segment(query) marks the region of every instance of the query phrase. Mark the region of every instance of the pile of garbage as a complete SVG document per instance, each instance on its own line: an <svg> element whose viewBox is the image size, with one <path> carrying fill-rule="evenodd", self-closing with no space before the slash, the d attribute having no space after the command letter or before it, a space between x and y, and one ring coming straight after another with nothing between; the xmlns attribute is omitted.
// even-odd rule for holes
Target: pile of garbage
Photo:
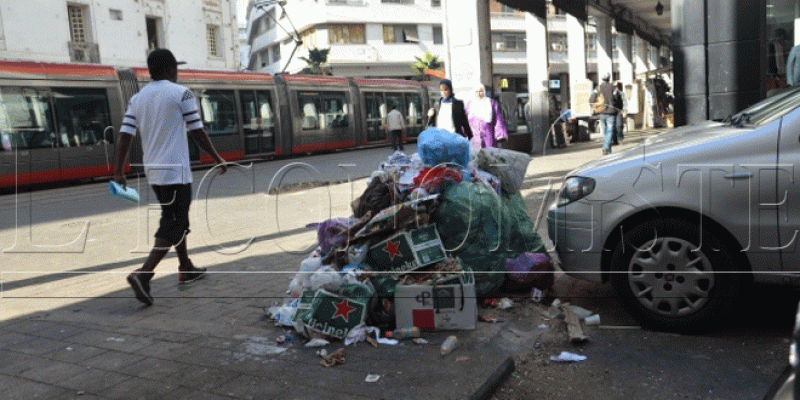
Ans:
<svg viewBox="0 0 800 400"><path fill-rule="evenodd" d="M365 191L351 205L353 214L348 217L334 218L315 224L319 245L301 264L290 284L283 304L268 310L279 325L290 327L313 341L320 342L331 339L348 341L380 338L379 331L415 327L422 331L476 329L478 299L496 297L503 287L517 289L536 287L546 290L553 284L552 266L526 209L520 190L530 157L524 153L494 148L471 150L467 139L446 131L431 128L418 135L418 152L411 157L396 151L372 173Z"/></svg>

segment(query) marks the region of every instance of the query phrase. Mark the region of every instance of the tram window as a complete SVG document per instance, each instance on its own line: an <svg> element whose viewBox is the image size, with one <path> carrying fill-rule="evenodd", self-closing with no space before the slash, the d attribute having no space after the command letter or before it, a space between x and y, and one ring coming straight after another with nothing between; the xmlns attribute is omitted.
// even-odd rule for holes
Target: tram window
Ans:
<svg viewBox="0 0 800 400"><path fill-rule="evenodd" d="M240 97L243 113L244 127L246 150L248 154L270 151L274 151L274 136L275 124L274 115L272 111L269 93L264 91L252 92L254 91L240 91Z"/></svg>
<svg viewBox="0 0 800 400"><path fill-rule="evenodd" d="M27 149L50 148L54 147L56 141L55 134L52 128L52 116L47 94L29 88L11 87L0 87L0 150L7 151L18 149Z"/></svg>
<svg viewBox="0 0 800 400"><path fill-rule="evenodd" d="M320 118L321 119L320 124L326 128L340 128L349 126L348 115L348 106L345 95L344 93L328 92L324 92L321 99Z"/></svg>
<svg viewBox="0 0 800 400"><path fill-rule="evenodd" d="M203 122L209 136L215 136L234 135L238 134L238 124L233 91L221 90L201 90L199 96L199 104L202 114Z"/></svg>
<svg viewBox="0 0 800 400"><path fill-rule="evenodd" d="M59 146L64 147L91 146L100 143L112 143L114 139L113 131L106 128L110 125L109 109L107 95L105 89L88 89L54 88L53 93L56 117L58 122L58 130Z"/></svg>
<svg viewBox="0 0 800 400"><path fill-rule="evenodd" d="M317 104L320 99L320 93L312 93L304 92L302 93L298 93L298 103L301 114L301 128L304 130L316 130L320 128L319 119L318 106Z"/></svg>
<svg viewBox="0 0 800 400"><path fill-rule="evenodd" d="M388 109L391 110L394 106L399 110L404 117L407 115L407 111L404 106L403 98L402 94L387 93L387 97Z"/></svg>

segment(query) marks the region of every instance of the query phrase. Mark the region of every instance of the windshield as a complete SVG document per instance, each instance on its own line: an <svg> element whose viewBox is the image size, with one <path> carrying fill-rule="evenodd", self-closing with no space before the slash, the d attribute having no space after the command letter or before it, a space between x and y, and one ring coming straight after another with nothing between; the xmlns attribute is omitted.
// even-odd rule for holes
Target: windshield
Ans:
<svg viewBox="0 0 800 400"><path fill-rule="evenodd" d="M799 106L800 106L800 87L794 87L765 99L730 117L731 124L737 126L753 125L758 126L767 124L781 117Z"/></svg>

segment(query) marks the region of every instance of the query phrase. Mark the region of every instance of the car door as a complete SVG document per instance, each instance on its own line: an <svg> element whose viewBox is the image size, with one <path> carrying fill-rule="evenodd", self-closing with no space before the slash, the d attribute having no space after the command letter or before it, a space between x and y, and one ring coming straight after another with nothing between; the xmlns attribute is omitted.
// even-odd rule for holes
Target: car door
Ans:
<svg viewBox="0 0 800 400"><path fill-rule="evenodd" d="M781 121L779 148L777 190L776 208L777 212L777 220L779 227L779 244L783 270L789 272L800 272L800 107L785 115Z"/></svg>

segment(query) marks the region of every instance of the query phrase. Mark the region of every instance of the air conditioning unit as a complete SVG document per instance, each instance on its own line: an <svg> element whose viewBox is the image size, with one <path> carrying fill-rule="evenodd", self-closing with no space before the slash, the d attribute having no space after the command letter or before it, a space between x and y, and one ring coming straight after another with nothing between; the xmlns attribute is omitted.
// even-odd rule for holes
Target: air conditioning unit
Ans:
<svg viewBox="0 0 800 400"><path fill-rule="evenodd" d="M498 50L505 50L506 48L505 42L498 42L496 43L495 44L495 49Z"/></svg>

